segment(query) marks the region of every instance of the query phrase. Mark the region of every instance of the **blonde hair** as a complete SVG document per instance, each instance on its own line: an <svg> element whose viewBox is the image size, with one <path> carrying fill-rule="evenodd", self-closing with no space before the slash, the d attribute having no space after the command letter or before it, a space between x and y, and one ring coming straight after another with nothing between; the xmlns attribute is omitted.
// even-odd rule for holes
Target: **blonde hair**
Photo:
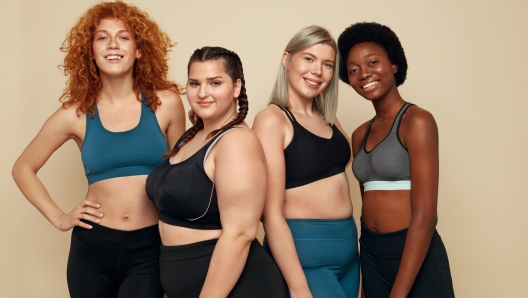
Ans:
<svg viewBox="0 0 528 298"><path fill-rule="evenodd" d="M313 105L314 109L321 113L325 119L327 123L333 124L337 112L340 57L336 42L328 31L320 26L312 25L299 30L291 39L287 45L284 51L289 53L286 63L287 66L295 54L313 45L321 43L330 45L335 51L335 58L333 76L327 87L318 95L314 98ZM279 72L270 97L269 103L285 107L289 107L288 94L288 72L285 66L281 63L279 67Z"/></svg>

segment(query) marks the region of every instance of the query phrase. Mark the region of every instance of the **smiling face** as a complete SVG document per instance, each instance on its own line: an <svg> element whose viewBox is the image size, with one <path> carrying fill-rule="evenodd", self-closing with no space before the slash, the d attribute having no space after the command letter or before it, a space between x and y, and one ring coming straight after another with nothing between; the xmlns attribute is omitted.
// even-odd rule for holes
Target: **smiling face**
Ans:
<svg viewBox="0 0 528 298"><path fill-rule="evenodd" d="M115 19L102 19L96 28L94 34L93 49L94 59L99 69L101 76L115 76L132 75L133 66L136 58L140 58L141 54L137 47L133 34L126 29L122 21Z"/></svg>
<svg viewBox="0 0 528 298"><path fill-rule="evenodd" d="M199 117L205 121L221 121L236 114L236 98L240 95L241 85L241 81L239 78L235 83L225 71L224 60L209 60L202 62L194 62L190 65L187 84L186 88L188 101L191 108Z"/></svg>
<svg viewBox="0 0 528 298"><path fill-rule="evenodd" d="M303 100L311 100L323 91L331 81L333 76L336 52L332 46L322 43L318 43L296 53L291 58L289 53L285 52L282 61L284 66L287 70L288 76L288 96L290 100L296 98ZM288 64L288 57L290 60Z"/></svg>
<svg viewBox="0 0 528 298"><path fill-rule="evenodd" d="M391 63L386 51L379 45L373 42L362 42L353 46L350 50L347 57L346 65L349 83L357 93L366 99L372 101L380 98L384 98L389 93L397 90L394 74L398 71L397 65Z"/></svg>

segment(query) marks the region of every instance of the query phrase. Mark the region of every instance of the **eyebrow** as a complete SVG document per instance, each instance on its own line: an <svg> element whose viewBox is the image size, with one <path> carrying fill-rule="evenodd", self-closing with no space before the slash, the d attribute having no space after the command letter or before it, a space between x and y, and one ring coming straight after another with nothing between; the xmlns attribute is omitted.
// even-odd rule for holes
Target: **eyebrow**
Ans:
<svg viewBox="0 0 528 298"><path fill-rule="evenodd" d="M106 30L97 30L99 31L95 31L94 34L101 32L108 33L108 34L110 33ZM129 33L128 30L119 30L117 33L119 34L124 32Z"/></svg>
<svg viewBox="0 0 528 298"><path fill-rule="evenodd" d="M223 77L221 76L214 76L216 77L210 77L205 79L208 81L210 81L218 79L223 79ZM189 79L187 80L198 81L198 79L191 78L187 78Z"/></svg>
<svg viewBox="0 0 528 298"><path fill-rule="evenodd" d="M363 57L363 59L368 58L368 57L378 55L374 53L370 53L372 54L369 54ZM349 65L357 62L353 60L354 61L351 61L348 63L347 64L348 67Z"/></svg>

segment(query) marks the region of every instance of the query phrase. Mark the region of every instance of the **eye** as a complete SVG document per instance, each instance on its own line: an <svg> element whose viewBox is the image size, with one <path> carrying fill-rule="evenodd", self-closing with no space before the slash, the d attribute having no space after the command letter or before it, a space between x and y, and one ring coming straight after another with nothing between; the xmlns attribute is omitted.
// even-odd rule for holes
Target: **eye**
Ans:
<svg viewBox="0 0 528 298"><path fill-rule="evenodd" d="M374 65L378 63L378 61L377 60L373 60L368 64L370 65Z"/></svg>
<svg viewBox="0 0 528 298"><path fill-rule="evenodd" d="M120 36L119 38L122 40L129 40L129 37L127 36Z"/></svg>
<svg viewBox="0 0 528 298"><path fill-rule="evenodd" d="M95 39L97 40L105 40L108 38L105 36L100 36Z"/></svg>
<svg viewBox="0 0 528 298"><path fill-rule="evenodd" d="M349 72L350 76L351 75L355 73L357 73L358 69L359 68L352 68Z"/></svg>
<svg viewBox="0 0 528 298"><path fill-rule="evenodd" d="M304 59L306 60L304 61L311 62L314 60L310 57L305 57Z"/></svg>
<svg viewBox="0 0 528 298"><path fill-rule="evenodd" d="M188 82L188 85L192 87L195 87L200 85L196 82Z"/></svg>
<svg viewBox="0 0 528 298"><path fill-rule="evenodd" d="M212 80L211 85L216 86L221 85L221 82L219 81L213 81Z"/></svg>
<svg viewBox="0 0 528 298"><path fill-rule="evenodd" d="M329 63L324 63L323 65L328 68L332 68L331 69L333 68L333 64Z"/></svg>

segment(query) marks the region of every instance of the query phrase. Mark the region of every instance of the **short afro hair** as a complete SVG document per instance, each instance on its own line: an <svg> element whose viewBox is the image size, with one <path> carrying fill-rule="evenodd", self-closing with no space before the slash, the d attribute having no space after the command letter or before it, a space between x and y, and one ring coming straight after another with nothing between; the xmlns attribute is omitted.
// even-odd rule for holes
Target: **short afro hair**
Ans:
<svg viewBox="0 0 528 298"><path fill-rule="evenodd" d="M345 29L338 38L338 48L342 56L339 74L340 78L344 83L349 84L346 63L349 51L355 44L363 42L373 42L381 46L387 53L391 63L396 64L398 68L398 70L395 76L396 85L399 86L403 84L406 78L408 65L403 48L397 36L389 27L373 22L359 22L361 23L356 23Z"/></svg>

